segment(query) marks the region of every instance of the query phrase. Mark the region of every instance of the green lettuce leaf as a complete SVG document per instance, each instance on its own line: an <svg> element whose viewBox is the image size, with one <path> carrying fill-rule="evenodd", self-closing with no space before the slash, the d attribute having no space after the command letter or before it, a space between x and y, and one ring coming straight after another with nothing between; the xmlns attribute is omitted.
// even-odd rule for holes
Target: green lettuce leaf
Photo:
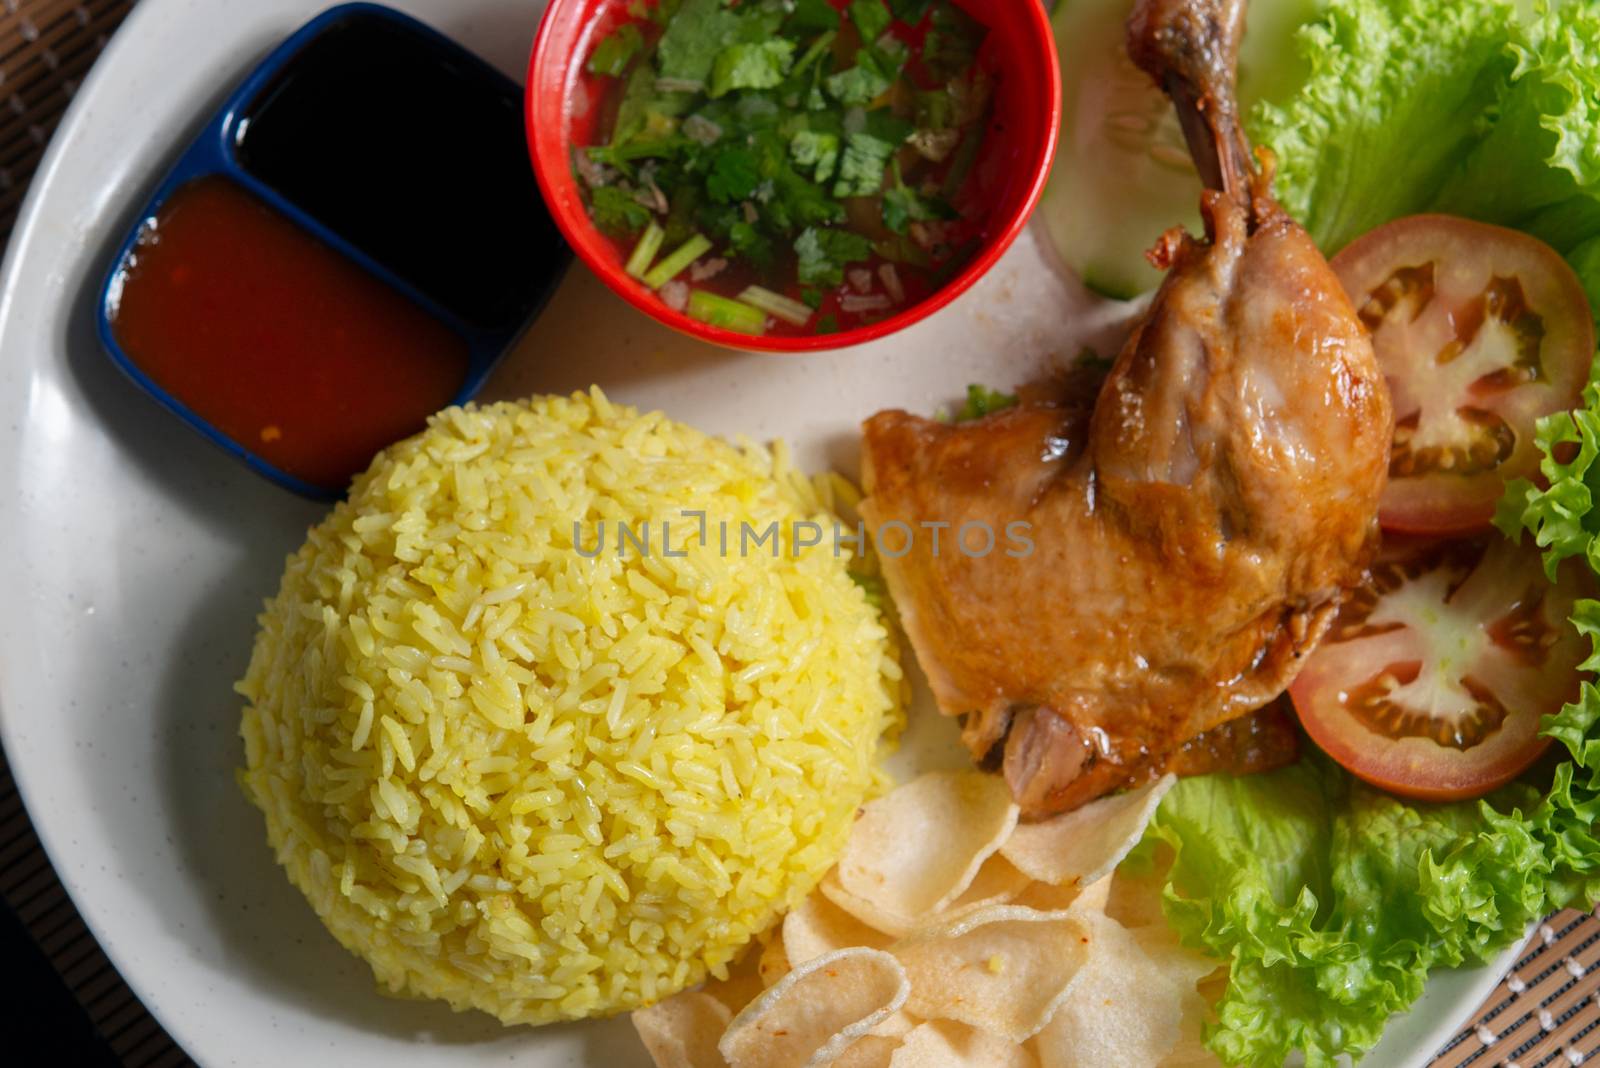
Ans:
<svg viewBox="0 0 1600 1068"><path fill-rule="evenodd" d="M1571 900L1581 885L1554 885L1560 866L1546 834L1554 808L1532 786L1515 785L1484 801L1429 805L1399 800L1356 781L1315 751L1293 767L1252 777L1212 776L1181 781L1164 802L1150 833L1175 851L1164 902L1167 917L1186 943L1229 962L1231 979L1207 1038L1211 1049L1228 1063L1263 1067L1281 1065L1293 1050L1303 1050L1310 1068L1333 1065L1340 1055L1360 1055L1376 1044L1389 1017L1406 1009L1420 996L1430 968L1486 960L1520 935L1555 902Z"/></svg>
<svg viewBox="0 0 1600 1068"><path fill-rule="evenodd" d="M1516 63L1501 91L1495 118L1476 147L1433 202L1433 208L1525 230L1568 254L1600 234L1600 7L1585 3L1565 3L1538 17L1507 51Z"/></svg>
<svg viewBox="0 0 1600 1068"><path fill-rule="evenodd" d="M1321 14L1295 31L1295 43L1311 72L1288 99L1259 101L1250 115L1250 129L1257 142L1271 147L1278 157L1280 199L1329 254L1378 224L1427 209L1479 140L1481 122L1516 63L1507 45L1515 34L1516 10L1512 0L1331 0Z"/></svg>

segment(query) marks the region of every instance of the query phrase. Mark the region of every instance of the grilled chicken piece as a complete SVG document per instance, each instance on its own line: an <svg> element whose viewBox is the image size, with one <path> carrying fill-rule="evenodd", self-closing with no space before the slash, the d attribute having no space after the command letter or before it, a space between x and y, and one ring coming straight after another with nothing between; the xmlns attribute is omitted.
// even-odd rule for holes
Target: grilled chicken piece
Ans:
<svg viewBox="0 0 1600 1068"><path fill-rule="evenodd" d="M1018 407L958 426L896 412L879 413L864 426L865 515L875 528L903 522L919 535L905 555L883 561L888 584L943 712L963 717L963 738L979 762L1002 769L1019 804L1032 818L1060 812L1169 767L1186 768L1185 745L1272 702L1284 691L1331 622L1347 589L1359 584L1377 543L1376 507L1386 479L1392 422L1390 398L1367 336L1334 274L1305 232L1271 199L1269 167L1256 172L1233 103L1233 70L1243 20L1241 0L1143 0L1129 22L1130 52L1177 104L1203 179L1207 240L1169 231L1151 255L1169 276L1094 398L1068 379L1027 393ZM1292 749L1273 744L1256 753L1292 759ZM1264 764L1257 759L1222 765L1246 771Z"/></svg>

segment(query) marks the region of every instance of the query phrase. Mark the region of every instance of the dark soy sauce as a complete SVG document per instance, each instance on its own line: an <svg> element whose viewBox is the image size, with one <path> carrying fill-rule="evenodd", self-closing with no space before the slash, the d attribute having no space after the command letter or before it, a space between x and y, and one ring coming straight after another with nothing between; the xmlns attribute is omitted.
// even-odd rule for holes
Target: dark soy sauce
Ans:
<svg viewBox="0 0 1600 1068"><path fill-rule="evenodd" d="M521 93L514 84L431 36L382 19L354 15L317 38L256 98L236 128L238 159L246 169L465 322L486 331L513 330L536 312L569 258L540 197L526 146Z"/></svg>

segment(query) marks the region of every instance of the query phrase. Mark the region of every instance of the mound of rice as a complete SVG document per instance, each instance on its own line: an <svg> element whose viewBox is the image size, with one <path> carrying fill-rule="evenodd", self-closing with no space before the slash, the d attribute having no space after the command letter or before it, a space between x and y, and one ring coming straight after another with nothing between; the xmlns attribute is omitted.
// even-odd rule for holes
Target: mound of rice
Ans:
<svg viewBox="0 0 1600 1068"><path fill-rule="evenodd" d="M262 617L243 694L244 790L262 812L278 859L338 940L370 963L383 989L488 1011L507 1023L537 1024L630 1010L724 971L743 945L808 894L842 848L858 805L883 786L875 755L902 719L902 679L891 637L830 537L840 480L810 482L790 468L784 451L732 446L656 415L615 406L593 393L442 412L424 433L385 452L294 557ZM738 552L738 523L760 530L777 521L782 549ZM822 521L830 532L824 546L791 553L794 521ZM651 552L616 553L617 522L651 530ZM705 511L711 525L704 545L684 510ZM727 553L718 545L717 521L733 525ZM662 551L661 521L672 521L669 556ZM603 519L604 551L593 557Z"/></svg>

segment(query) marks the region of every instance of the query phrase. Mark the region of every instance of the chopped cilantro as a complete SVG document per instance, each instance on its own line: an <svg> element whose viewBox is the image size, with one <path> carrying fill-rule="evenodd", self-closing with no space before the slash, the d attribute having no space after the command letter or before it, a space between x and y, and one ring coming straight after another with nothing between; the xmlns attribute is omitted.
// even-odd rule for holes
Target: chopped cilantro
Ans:
<svg viewBox="0 0 1600 1068"><path fill-rule="evenodd" d="M900 39L889 34L885 34L878 38L872 47L882 66L891 71L897 76L908 60L910 52L909 47Z"/></svg>
<svg viewBox="0 0 1600 1068"><path fill-rule="evenodd" d="M840 12L825 0L796 0L794 10L790 15L786 26L789 30L805 33L837 32L842 22Z"/></svg>
<svg viewBox="0 0 1600 1068"><path fill-rule="evenodd" d="M839 167L839 176L833 187L833 192L836 197L869 196L877 194L883 187L885 169L896 149L897 145L865 133L854 133L847 136Z"/></svg>
<svg viewBox="0 0 1600 1068"><path fill-rule="evenodd" d="M779 38L759 43L743 43L731 45L716 56L713 66L710 89L711 98L719 98L736 89L768 89L781 85L792 64L795 42Z"/></svg>
<svg viewBox="0 0 1600 1068"><path fill-rule="evenodd" d="M771 240L753 225L739 220L728 227L729 238L728 245L730 252L763 271L769 269L775 261L775 251Z"/></svg>
<svg viewBox="0 0 1600 1068"><path fill-rule="evenodd" d="M621 77L644 46L643 35L634 23L626 23L602 40L591 55L587 67L589 73L602 76Z"/></svg>
<svg viewBox="0 0 1600 1068"><path fill-rule="evenodd" d="M615 126L609 143L613 147L621 145L637 136L644 128L647 110L656 101L655 78L654 72L645 64L636 68L630 76L620 104Z"/></svg>
<svg viewBox="0 0 1600 1068"><path fill-rule="evenodd" d="M888 28L894 17L881 0L853 0L849 9L850 17L860 34L862 40L868 42L876 41Z"/></svg>
<svg viewBox="0 0 1600 1068"><path fill-rule="evenodd" d="M817 319L814 332L819 335L828 335L838 333L840 328L837 317L830 314Z"/></svg>
<svg viewBox="0 0 1600 1068"><path fill-rule="evenodd" d="M979 384L969 385L964 405L954 417L956 422L965 422L983 418L993 413L1013 407L1019 402L1015 395L1008 395Z"/></svg>
<svg viewBox="0 0 1600 1068"><path fill-rule="evenodd" d="M931 24L924 41L922 56L923 63L934 77L942 82L959 76L972 66L988 31L969 15L946 0L939 0L932 8Z"/></svg>
<svg viewBox="0 0 1600 1068"><path fill-rule="evenodd" d="M741 21L735 40L750 43L758 43L780 36L780 28L788 15L790 7L789 0L744 0L734 8L739 13Z"/></svg>
<svg viewBox="0 0 1600 1068"><path fill-rule="evenodd" d="M757 157L750 149L742 147L732 147L718 153L714 158L711 171L706 180L706 188L714 200L723 203L731 203L748 199L756 190L761 180Z"/></svg>
<svg viewBox="0 0 1600 1068"><path fill-rule="evenodd" d="M596 224L606 232L618 235L633 235L644 229L650 220L650 211L631 194L617 187L601 187L590 190L590 200L591 208Z"/></svg>
<svg viewBox="0 0 1600 1068"><path fill-rule="evenodd" d="M890 5L895 18L911 26L915 26L921 22L933 5L934 0L890 0Z"/></svg>
<svg viewBox="0 0 1600 1068"><path fill-rule="evenodd" d="M890 142L896 146L905 142L914 133L915 127L910 123L897 117L887 108L866 112L860 128L851 132L864 132L878 139Z"/></svg>
<svg viewBox="0 0 1600 1068"><path fill-rule="evenodd" d="M909 238L914 222L954 218L946 183L966 179L987 122L988 86L972 62L983 28L940 0L631 0L633 20L603 39L588 57L588 70L616 81L607 103L617 117L603 142L585 147L586 198L598 227L634 244L649 225L664 249L696 241L755 272L734 277L820 312L851 264L897 263L924 273L918 285L953 265L946 261L971 249L966 228L952 228L939 244L923 247ZM929 79L923 37L932 37L937 62L953 69L936 90ZM836 317L819 317L816 330L838 329Z"/></svg>
<svg viewBox="0 0 1600 1068"><path fill-rule="evenodd" d="M798 166L811 169L816 182L827 182L836 173L840 152L840 139L837 134L806 130L796 134L790 144L791 157Z"/></svg>
<svg viewBox="0 0 1600 1068"><path fill-rule="evenodd" d="M722 0L685 0L671 18L657 48L660 76L677 81L705 83L709 78L718 55L735 40L742 20L737 12L724 6Z"/></svg>
<svg viewBox="0 0 1600 1068"><path fill-rule="evenodd" d="M946 220L956 217L956 212L941 198L924 196L905 184L898 161L892 165L893 182L883 195L883 223L896 234L904 234L908 231L910 223L920 221Z"/></svg>
<svg viewBox="0 0 1600 1068"><path fill-rule="evenodd" d="M846 214L842 205L831 197L823 187L804 178L786 165L774 178L774 197L765 205L765 213L768 219L785 231L792 231L815 225L842 222Z"/></svg>
<svg viewBox="0 0 1600 1068"><path fill-rule="evenodd" d="M802 284L809 285L836 286L843 283L845 264L867 260L871 254L871 244L864 236L848 231L812 227L805 230L795 242L799 277Z"/></svg>
<svg viewBox="0 0 1600 1068"><path fill-rule="evenodd" d="M873 50L863 48L858 54L855 66L828 77L825 82L828 93L841 103L848 105L865 105L887 92L893 84L893 76L881 66Z"/></svg>

